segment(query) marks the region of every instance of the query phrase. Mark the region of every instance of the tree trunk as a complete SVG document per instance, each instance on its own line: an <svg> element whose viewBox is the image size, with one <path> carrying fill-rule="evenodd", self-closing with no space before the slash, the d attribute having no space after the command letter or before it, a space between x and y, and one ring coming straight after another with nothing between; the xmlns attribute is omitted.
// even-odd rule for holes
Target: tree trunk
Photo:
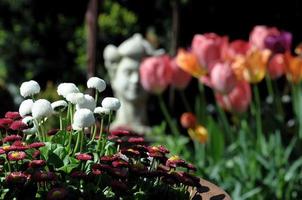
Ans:
<svg viewBox="0 0 302 200"><path fill-rule="evenodd" d="M96 47L97 27L98 7L98 0L90 0L88 4L88 5L85 17L86 17L87 29L87 79L96 75Z"/></svg>

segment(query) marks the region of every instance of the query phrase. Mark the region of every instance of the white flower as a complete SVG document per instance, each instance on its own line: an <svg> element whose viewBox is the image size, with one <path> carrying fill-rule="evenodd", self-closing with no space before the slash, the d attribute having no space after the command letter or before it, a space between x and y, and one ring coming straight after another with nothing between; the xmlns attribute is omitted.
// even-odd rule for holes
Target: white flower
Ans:
<svg viewBox="0 0 302 200"><path fill-rule="evenodd" d="M29 80L31 81L24 82L21 84L20 91L21 96L23 96L25 98L31 96L40 92L40 88L39 84L35 81L33 80Z"/></svg>
<svg viewBox="0 0 302 200"><path fill-rule="evenodd" d="M92 111L93 112L96 106L96 102L95 102L94 98L89 95L85 94L84 97L83 101L82 101L77 104L76 105L76 110L77 110L81 109L86 108Z"/></svg>
<svg viewBox="0 0 302 200"><path fill-rule="evenodd" d="M39 119L50 116L53 112L53 110L51 104L48 100L42 99L38 99L40 100L35 101L32 107L32 115L34 119Z"/></svg>
<svg viewBox="0 0 302 200"><path fill-rule="evenodd" d="M95 119L92 111L88 109L84 108L85 109L80 109L75 112L74 116L74 120L72 126L73 129L76 130L82 130L83 128L92 126L95 123Z"/></svg>
<svg viewBox="0 0 302 200"><path fill-rule="evenodd" d="M23 101L22 102L19 107L19 113L21 116L22 117L26 116L27 115L31 114L32 111L33 101L32 99L28 99Z"/></svg>
<svg viewBox="0 0 302 200"><path fill-rule="evenodd" d="M107 108L101 107L97 107L94 109L94 113L102 115L108 115L110 112L111 111Z"/></svg>
<svg viewBox="0 0 302 200"><path fill-rule="evenodd" d="M102 107L106 108L110 110L117 111L120 107L121 106L120 102L117 98L111 97L107 97L103 99L102 104L101 102Z"/></svg>
<svg viewBox="0 0 302 200"><path fill-rule="evenodd" d="M66 99L68 101L73 104L77 104L80 103L84 101L84 94L79 92L75 93L71 93L67 94Z"/></svg>
<svg viewBox="0 0 302 200"><path fill-rule="evenodd" d="M62 96L66 98L66 96L70 93L75 93L79 92L79 90L76 86L75 84L71 83L62 83L58 85L57 91L58 95Z"/></svg>
<svg viewBox="0 0 302 200"><path fill-rule="evenodd" d="M55 113L56 112L62 112L66 109L67 105L67 102L63 100L60 100L56 101L52 103L51 102L51 106Z"/></svg>
<svg viewBox="0 0 302 200"><path fill-rule="evenodd" d="M97 90L99 91L97 92L101 92L105 90L106 86L106 84L104 80L97 77L91 77L87 82L87 87L89 88L93 88Z"/></svg>
<svg viewBox="0 0 302 200"><path fill-rule="evenodd" d="M22 119L22 122L26 124L28 124L26 125L30 128L23 130L23 133L30 134L35 133L37 130L35 126L34 127L33 118L32 116L26 116L26 117Z"/></svg>

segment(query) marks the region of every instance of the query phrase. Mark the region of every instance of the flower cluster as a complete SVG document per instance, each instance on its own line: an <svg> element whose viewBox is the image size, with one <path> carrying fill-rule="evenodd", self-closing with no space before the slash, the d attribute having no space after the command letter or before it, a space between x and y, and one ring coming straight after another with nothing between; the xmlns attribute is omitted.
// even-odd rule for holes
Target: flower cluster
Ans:
<svg viewBox="0 0 302 200"><path fill-rule="evenodd" d="M195 167L176 156L168 157L169 150L162 146L149 146L143 135L124 130L110 130L110 120L113 113L121 106L118 99L111 97L104 97L100 106L98 106L98 96L106 87L105 83L101 78L93 77L87 81L88 88L94 88L96 93L95 98L87 94L82 93L74 83L63 83L58 86L57 94L65 98L52 103L45 99L35 99L35 95L41 90L38 82L32 81L23 83L20 89L21 94L25 99L21 104L18 112L7 112L4 118L0 119L1 142L0 153L0 176L3 183L1 189L1 196L20 199L32 199L36 198L47 199L76 199L81 198L90 199L123 198L140 199L144 196L157 195L156 188L162 191L161 195L168 196L172 194L183 199L189 199L188 187L200 187L199 179L191 174L195 171ZM48 118L58 118L60 126L47 129Z"/></svg>

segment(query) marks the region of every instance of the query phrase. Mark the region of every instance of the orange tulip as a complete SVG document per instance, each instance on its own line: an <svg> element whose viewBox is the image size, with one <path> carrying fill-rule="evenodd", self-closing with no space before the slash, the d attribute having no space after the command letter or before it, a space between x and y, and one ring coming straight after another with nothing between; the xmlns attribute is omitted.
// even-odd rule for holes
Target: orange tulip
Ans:
<svg viewBox="0 0 302 200"><path fill-rule="evenodd" d="M195 140L203 144L208 140L208 132L206 128L201 125L198 125L194 128L190 128L188 129L188 133L192 140Z"/></svg>
<svg viewBox="0 0 302 200"><path fill-rule="evenodd" d="M264 50L252 49L244 56L238 56L236 57L234 62L232 65L232 67L236 75L238 80L245 80L251 83L257 83L261 81L264 77L266 72L266 68L268 61L269 57L271 53L269 50Z"/></svg>
<svg viewBox="0 0 302 200"><path fill-rule="evenodd" d="M190 52L188 52L182 49L181 48L178 52L176 59L176 62L179 67L188 73L197 78L199 78L207 73L206 69L200 64L196 55Z"/></svg>
<svg viewBox="0 0 302 200"><path fill-rule="evenodd" d="M285 56L286 65L285 69L286 73L286 76L288 80L294 83L298 83L301 81L302 77L302 58L297 56L295 57L294 57L288 53L286 53Z"/></svg>

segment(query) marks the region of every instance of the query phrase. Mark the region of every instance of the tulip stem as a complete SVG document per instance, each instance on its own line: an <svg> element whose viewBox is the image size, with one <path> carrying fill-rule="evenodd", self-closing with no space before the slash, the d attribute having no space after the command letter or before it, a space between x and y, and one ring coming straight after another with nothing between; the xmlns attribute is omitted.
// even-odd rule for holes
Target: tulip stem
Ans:
<svg viewBox="0 0 302 200"><path fill-rule="evenodd" d="M295 114L298 121L299 127L298 131L299 135L299 138L302 138L302 112L301 114L302 104L301 106L302 96L301 85L297 84L292 84L292 88L293 104L293 109Z"/></svg>
<svg viewBox="0 0 302 200"><path fill-rule="evenodd" d="M192 110L188 102L184 92L185 91L181 90L180 93L182 100L185 106L185 108L188 112L192 112Z"/></svg>
<svg viewBox="0 0 302 200"><path fill-rule="evenodd" d="M269 96L272 97L272 98L274 102L274 97L275 97L272 84L272 81L268 73L265 78L268 92Z"/></svg>
<svg viewBox="0 0 302 200"><path fill-rule="evenodd" d="M172 119L172 118L169 113L163 99L161 95L158 95L160 107L164 115L171 130L174 135L175 136L179 136L180 134L180 133L176 125Z"/></svg>
<svg viewBox="0 0 302 200"><path fill-rule="evenodd" d="M259 143L262 136L262 129L261 112L261 106L259 90L257 85L253 85L253 89L255 100L255 113L256 121L256 125L257 139Z"/></svg>

